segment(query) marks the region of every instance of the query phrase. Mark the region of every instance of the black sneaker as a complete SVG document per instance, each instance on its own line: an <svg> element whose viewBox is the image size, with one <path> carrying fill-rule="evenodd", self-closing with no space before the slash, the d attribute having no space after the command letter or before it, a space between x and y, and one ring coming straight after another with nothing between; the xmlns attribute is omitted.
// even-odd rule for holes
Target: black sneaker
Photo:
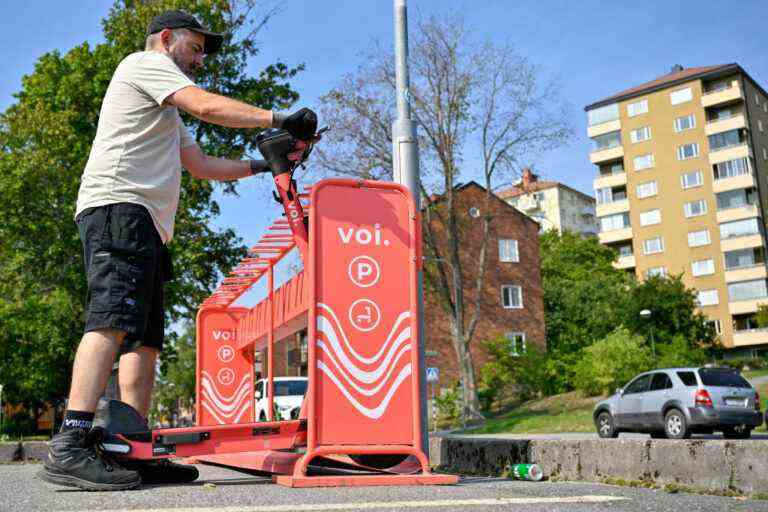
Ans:
<svg viewBox="0 0 768 512"><path fill-rule="evenodd" d="M125 460L120 462L123 466L129 469L138 471L143 484L171 484L188 483L197 479L199 475L198 469L192 465L185 465L172 462L168 459L158 459L147 461L131 461Z"/></svg>
<svg viewBox="0 0 768 512"><path fill-rule="evenodd" d="M48 455L43 468L38 474L41 479L54 484L76 487L91 491L103 491L132 489L140 485L141 481L138 472L127 470L117 464L108 456L103 453L100 444L104 434L102 429L96 428L89 431L76 429L58 433L50 440Z"/></svg>

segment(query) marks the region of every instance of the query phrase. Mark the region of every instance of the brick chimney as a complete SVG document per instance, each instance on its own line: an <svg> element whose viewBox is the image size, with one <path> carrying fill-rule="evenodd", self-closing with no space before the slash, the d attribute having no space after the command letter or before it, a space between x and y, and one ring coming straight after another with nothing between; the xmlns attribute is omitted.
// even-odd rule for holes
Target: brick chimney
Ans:
<svg viewBox="0 0 768 512"><path fill-rule="evenodd" d="M531 184L537 181L537 176L530 170L531 169L527 167L523 169L522 178L522 187L524 190L528 190Z"/></svg>

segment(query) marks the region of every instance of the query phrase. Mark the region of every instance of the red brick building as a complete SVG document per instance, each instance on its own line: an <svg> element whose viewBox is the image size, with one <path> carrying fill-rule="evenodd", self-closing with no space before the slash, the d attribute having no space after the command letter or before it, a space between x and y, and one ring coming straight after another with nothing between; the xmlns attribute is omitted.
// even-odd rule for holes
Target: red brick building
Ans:
<svg viewBox="0 0 768 512"><path fill-rule="evenodd" d="M515 208L494 195L490 205L492 218L487 256L487 268L479 321L471 345L476 374L489 357L481 348L482 341L504 336L514 339L517 351L523 351L532 344L545 347L543 296L540 273L539 240L539 225ZM485 201L485 189L473 181L456 188L454 199L459 213L460 249L465 285L465 309L469 309L470 301L474 296L478 253L481 239L482 211L479 217L474 217L469 213L472 208L482 209ZM440 375L439 387L450 387L458 378L457 356L452 343L450 321L433 289L425 282L425 328L426 362L428 367L438 367ZM275 344L275 376L290 376L307 375L306 337L305 330ZM434 222L433 229L439 239L440 226ZM261 361L266 361L266 354L262 352ZM257 363L257 374L262 368Z"/></svg>
<svg viewBox="0 0 768 512"><path fill-rule="evenodd" d="M543 296L540 271L539 240L539 224L494 195L490 204L492 218L486 260L487 268L481 300L480 319L470 345L476 376L489 357L482 348L482 342L501 336L514 340L515 349L520 352L532 344L545 348L545 330ZM485 202L485 189L473 181L455 188L454 199L459 215L460 249L465 295L465 312L469 314L474 296L478 254L482 238L482 211L474 211L475 217L470 214L472 208L482 209ZM458 380L458 358L452 342L450 319L434 290L427 284L425 288L425 337L427 366L439 368L439 387L449 387ZM433 230L440 232L440 224L433 220ZM438 245L446 243L441 239Z"/></svg>

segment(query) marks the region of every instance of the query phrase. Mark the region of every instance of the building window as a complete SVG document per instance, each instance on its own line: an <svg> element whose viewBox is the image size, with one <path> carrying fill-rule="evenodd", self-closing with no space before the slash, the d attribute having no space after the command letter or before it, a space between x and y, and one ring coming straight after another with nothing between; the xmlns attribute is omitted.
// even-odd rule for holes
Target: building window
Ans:
<svg viewBox="0 0 768 512"><path fill-rule="evenodd" d="M661 223L661 216L660 209L655 209L640 213L640 222L641 226L646 226L653 225Z"/></svg>
<svg viewBox="0 0 768 512"><path fill-rule="evenodd" d="M505 309L523 309L522 296L522 290L521 286L515 285L504 285L501 287L502 295L502 304Z"/></svg>
<svg viewBox="0 0 768 512"><path fill-rule="evenodd" d="M761 133L762 132L764 131L763 127L762 120L758 120L758 129Z"/></svg>
<svg viewBox="0 0 768 512"><path fill-rule="evenodd" d="M755 104L758 106L760 106L760 97L758 93L755 93L754 98L755 96Z"/></svg>
<svg viewBox="0 0 768 512"><path fill-rule="evenodd" d="M758 217L723 223L719 225L721 239L727 239L745 236L755 235L760 233Z"/></svg>
<svg viewBox="0 0 768 512"><path fill-rule="evenodd" d="M688 232L688 243L689 247L697 247L707 245L711 243L710 235L708 229L703 230Z"/></svg>
<svg viewBox="0 0 768 512"><path fill-rule="evenodd" d="M734 301L750 300L755 299L768 297L768 289L765 279L759 279L757 280L745 281L734 283L729 283L728 288L729 300Z"/></svg>
<svg viewBox="0 0 768 512"><path fill-rule="evenodd" d="M689 114L691 115L676 118L674 123L675 131L679 133L683 131L695 128L696 125L695 116L694 114Z"/></svg>
<svg viewBox="0 0 768 512"><path fill-rule="evenodd" d="M514 356L518 356L524 354L526 350L525 338L525 333L519 332L508 332L504 334L509 343L510 354Z"/></svg>
<svg viewBox="0 0 768 512"><path fill-rule="evenodd" d="M663 266L656 267L648 268L645 273L645 278L658 277L667 277L667 269Z"/></svg>
<svg viewBox="0 0 768 512"><path fill-rule="evenodd" d="M621 140L620 131L616 131L614 132L608 133L591 138L595 145L594 151L599 151L617 147L621 145Z"/></svg>
<svg viewBox="0 0 768 512"><path fill-rule="evenodd" d="M690 87L683 89L677 90L670 93L671 104L676 105L693 100L692 99L692 90Z"/></svg>
<svg viewBox="0 0 768 512"><path fill-rule="evenodd" d="M746 135L744 129L735 129L715 134L708 136L710 151L716 151L730 147L742 144L746 142Z"/></svg>
<svg viewBox="0 0 768 512"><path fill-rule="evenodd" d="M630 227L629 214L626 212L604 216L599 218L600 224L601 232L605 232Z"/></svg>
<svg viewBox="0 0 768 512"><path fill-rule="evenodd" d="M663 237L659 236L654 238L648 239L643 241L644 254L647 255L660 253L664 251L664 246Z"/></svg>
<svg viewBox="0 0 768 512"><path fill-rule="evenodd" d="M697 143L691 143L678 146L677 150L677 154L678 160L684 160L697 157L699 156L699 151Z"/></svg>
<svg viewBox="0 0 768 512"><path fill-rule="evenodd" d="M706 214L707 212L707 205L706 200L703 199L695 201L684 203L684 213L686 218L689 218Z"/></svg>
<svg viewBox="0 0 768 512"><path fill-rule="evenodd" d="M619 118L619 107L617 103L590 110L587 112L588 120L588 125L592 126L620 119Z"/></svg>
<svg viewBox="0 0 768 512"><path fill-rule="evenodd" d="M749 173L749 166L746 158L738 158L740 159L731 160L719 163L714 165L714 179L717 180L744 175Z"/></svg>
<svg viewBox="0 0 768 512"><path fill-rule="evenodd" d="M715 270L714 265L714 260L712 259L693 261L691 265L692 267L692 273L694 277L696 277L714 274Z"/></svg>
<svg viewBox="0 0 768 512"><path fill-rule="evenodd" d="M683 189L693 188L694 187L701 186L703 183L703 176L701 171L697 170L692 172L683 173L681 176L681 184Z"/></svg>
<svg viewBox="0 0 768 512"><path fill-rule="evenodd" d="M499 258L501 262L519 262L518 245L518 241L514 239L499 239Z"/></svg>
<svg viewBox="0 0 768 512"><path fill-rule="evenodd" d="M746 249L741 249L724 253L725 258L725 270L731 270L741 268L746 268L765 264L764 250L761 248L748 248Z"/></svg>
<svg viewBox="0 0 768 512"><path fill-rule="evenodd" d="M646 99L644 99L639 101L631 103L627 105L627 117L633 117L648 112L648 103Z"/></svg>
<svg viewBox="0 0 768 512"><path fill-rule="evenodd" d="M637 171L653 167L654 165L654 159L653 154L647 154L645 155L638 156L633 159L634 169Z"/></svg>
<svg viewBox="0 0 768 512"><path fill-rule="evenodd" d="M755 204L757 200L757 193L755 188L747 188L745 189L739 189L722 192L716 194L716 199L717 209L720 210L749 206Z"/></svg>
<svg viewBox="0 0 768 512"><path fill-rule="evenodd" d="M764 112L767 113L768 113L768 102L764 102L763 107Z"/></svg>
<svg viewBox="0 0 768 512"><path fill-rule="evenodd" d="M702 290L698 291L698 302L700 306L708 306L720 304L719 303L718 291L715 288L710 290Z"/></svg>
<svg viewBox="0 0 768 512"><path fill-rule="evenodd" d="M657 181L647 182L638 184L636 188L636 194L639 199L655 196L658 192L657 185Z"/></svg>
<svg viewBox="0 0 768 512"><path fill-rule="evenodd" d="M636 143L651 139L651 129L648 125L640 128L630 131L630 139L632 143Z"/></svg>
<svg viewBox="0 0 768 512"><path fill-rule="evenodd" d="M631 244L627 244L618 247L618 252L619 258L628 257L634 256L633 255L633 248Z"/></svg>
<svg viewBox="0 0 768 512"><path fill-rule="evenodd" d="M712 325L714 331L717 335L721 335L722 333L722 329L720 320L709 320L706 322L708 325Z"/></svg>
<svg viewBox="0 0 768 512"><path fill-rule="evenodd" d="M763 158L764 160L768 160L768 149L764 147L762 149Z"/></svg>

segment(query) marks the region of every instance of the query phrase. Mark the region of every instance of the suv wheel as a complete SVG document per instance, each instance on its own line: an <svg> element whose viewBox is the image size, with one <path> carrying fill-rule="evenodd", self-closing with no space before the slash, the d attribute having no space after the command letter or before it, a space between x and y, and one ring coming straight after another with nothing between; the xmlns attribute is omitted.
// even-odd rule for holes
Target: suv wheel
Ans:
<svg viewBox="0 0 768 512"><path fill-rule="evenodd" d="M690 438L691 433L688 427L686 419L683 413L677 409L672 409L665 414L664 429L666 436L670 439L685 439Z"/></svg>
<svg viewBox="0 0 768 512"><path fill-rule="evenodd" d="M741 430L737 430L733 428L726 428L722 431L724 439L749 439L751 436L751 429L745 428Z"/></svg>
<svg viewBox="0 0 768 512"><path fill-rule="evenodd" d="M610 413L606 411L602 411L598 416L596 420L597 434L602 438L616 438L619 434L615 427L613 418Z"/></svg>

